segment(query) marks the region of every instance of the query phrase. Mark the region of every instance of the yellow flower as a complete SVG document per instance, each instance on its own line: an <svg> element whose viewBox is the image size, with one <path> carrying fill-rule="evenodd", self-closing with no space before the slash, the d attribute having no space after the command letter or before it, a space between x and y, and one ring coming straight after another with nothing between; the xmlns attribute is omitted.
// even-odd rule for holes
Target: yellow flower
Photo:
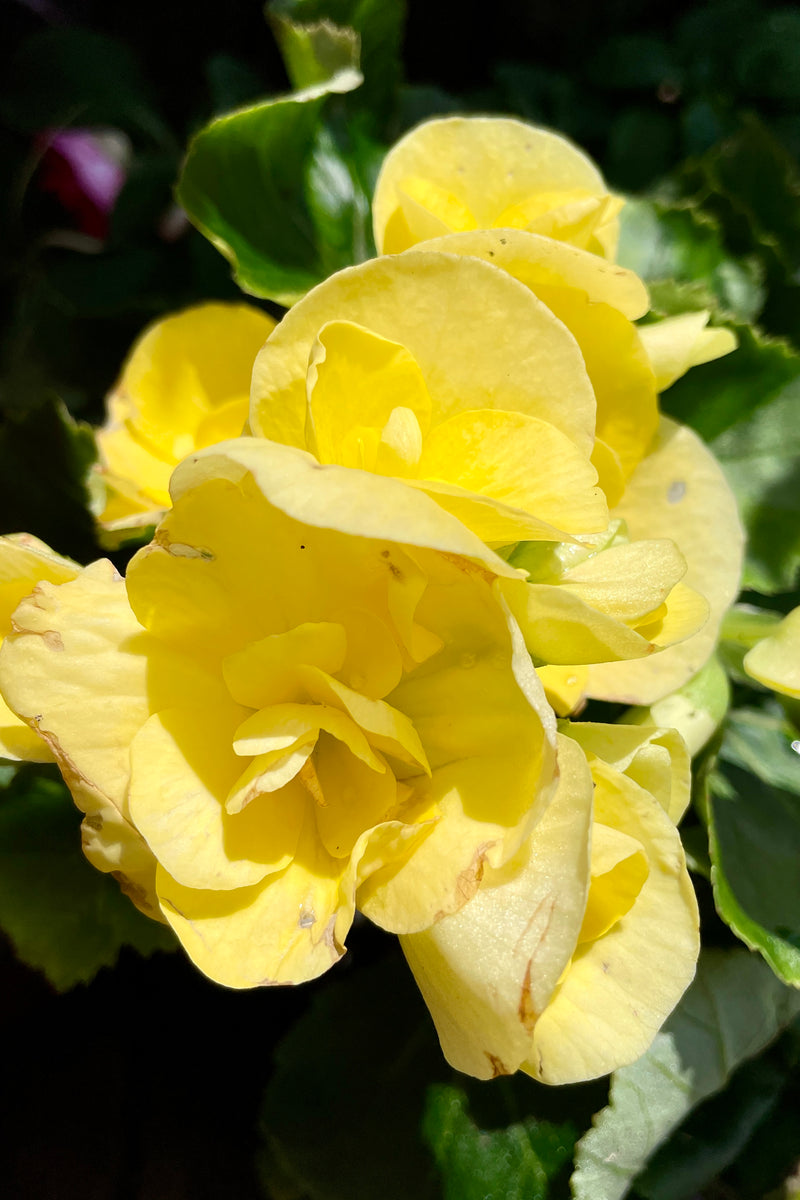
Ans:
<svg viewBox="0 0 800 1200"><path fill-rule="evenodd" d="M427 493L494 548L522 543L512 562L532 575L527 590L512 584L508 599L538 662L567 666L561 673L546 667L545 682L560 712L568 712L588 689L599 696L603 685L572 666L639 658L694 634L711 608L710 641L656 676L658 689L672 690L701 665L713 645L716 624L738 581L741 537L733 498L711 454L685 430L676 441L689 456L683 473L645 494L654 462L648 455L659 428L655 374L632 319L647 309L646 291L636 276L579 249L534 234L511 230L457 234L341 272L314 289L285 316L259 354L254 369L249 426L259 436L311 450L320 461L393 476ZM715 513L720 545L709 530L708 512ZM609 526L609 500L617 520Z"/></svg>
<svg viewBox="0 0 800 1200"><path fill-rule="evenodd" d="M114 872L141 909L168 921L197 965L212 978L233 987L307 980L339 959L356 905L379 925L394 932L417 932L466 904L487 868L502 868L518 851L546 807L555 785L555 723L520 636L497 593L495 580L516 572L423 493L394 480L319 463L302 451L243 437L193 455L172 476L173 508L122 580L107 561L96 562L63 586L40 585L35 598L20 604L0 658L0 681L11 707L50 745L85 817L86 854L100 869Z"/></svg>
<svg viewBox="0 0 800 1200"><path fill-rule="evenodd" d="M385 159L376 186L373 207L375 241L380 253L395 253L442 234L492 228L523 228L575 245L613 259L619 234L616 216L624 201L609 194L599 170L583 152L556 133L509 118L452 117L427 121L410 132L393 147Z"/></svg>
<svg viewBox="0 0 800 1200"><path fill-rule="evenodd" d="M59 584L75 577L80 570L79 565L55 553L44 543L30 534L18 534L0 537L0 645L12 629L12 614L21 600L34 591L42 581ZM53 762L52 755L42 739L10 709L0 693L0 758L39 762Z"/></svg>
<svg viewBox="0 0 800 1200"><path fill-rule="evenodd" d="M260 310L245 304L207 303L171 315L149 326L134 344L115 387L108 398L106 424L96 432L101 465L96 480L100 485L99 519L108 545L115 545L127 535L157 523L169 503L169 478L176 464L193 451L240 434L247 418L248 392L253 359L275 322Z"/></svg>
<svg viewBox="0 0 800 1200"><path fill-rule="evenodd" d="M690 621L668 650L651 658L622 663L606 658L596 670L574 664L566 670L546 670L547 693L559 712L570 712L586 695L645 706L678 689L701 668L715 648L722 617L738 591L743 551L743 535L732 495L710 451L688 431L659 419L656 396L689 368L732 351L737 343L728 329L706 328L709 313L689 313L634 329L631 323L649 307L645 288L635 277L575 248L587 247L613 260L617 241L616 200L607 196L600 174L584 155L554 134L506 119L454 118L423 123L388 153L378 181L373 208L376 243L385 254L413 248L477 256L504 269L531 288L578 340L597 400L596 438L592 458L614 518L623 520L631 540L670 537L687 562L682 583L708 600L708 619L694 636L688 636ZM585 189L581 200L565 201L558 189L574 186ZM577 218L574 204L584 205L585 218Z"/></svg>
<svg viewBox="0 0 800 1200"><path fill-rule="evenodd" d="M688 756L678 735L658 729L576 724L559 737L560 778L556 795L515 860L498 870L487 868L477 894L459 911L425 931L400 938L404 951L435 1021L445 1055L455 1068L484 1079L521 1069L548 1084L569 1083L592 1078L635 1060L643 1053L693 977L699 948L697 907L675 824L689 799Z"/></svg>
<svg viewBox="0 0 800 1200"><path fill-rule="evenodd" d="M796 699L800 699L800 607L796 607L781 621L770 635L757 642L744 657L743 666L748 675L772 690Z"/></svg>

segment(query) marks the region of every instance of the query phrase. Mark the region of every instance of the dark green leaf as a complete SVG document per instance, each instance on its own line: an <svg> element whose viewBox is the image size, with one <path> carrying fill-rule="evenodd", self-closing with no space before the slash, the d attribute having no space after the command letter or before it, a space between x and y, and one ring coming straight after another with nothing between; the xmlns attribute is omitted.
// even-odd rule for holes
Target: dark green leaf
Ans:
<svg viewBox="0 0 800 1200"><path fill-rule="evenodd" d="M28 532L36 535L60 552L84 561L96 556L93 519L88 511L87 474L96 454L93 434L88 427L74 422L62 404L52 398L35 395L27 398L22 393L10 399L16 406L0 418L0 512L2 516L1 533Z"/></svg>
<svg viewBox="0 0 800 1200"><path fill-rule="evenodd" d="M354 261L352 245L347 248L348 230L352 236L356 188L346 163L320 148L322 107L327 93L322 88L260 104L219 118L204 128L192 141L176 194L192 221L231 263L236 280L245 291L289 306L334 269ZM329 197L316 196L309 204L310 181L326 168L328 176L337 171L337 191ZM357 85L359 77L351 71L332 81L331 87L345 89ZM329 246L332 222L336 232L336 246Z"/></svg>
<svg viewBox="0 0 800 1200"><path fill-rule="evenodd" d="M394 110L402 72L400 52L405 20L405 0L274 0L268 8L274 18L302 27L313 26L324 21L343 30L352 29L358 36L360 44L360 68L364 78L364 84L354 99L356 108L369 117L376 131L383 134L385 123Z"/></svg>
<svg viewBox="0 0 800 1200"><path fill-rule="evenodd" d="M656 1149L689 1112L709 1096L722 1089L736 1066L759 1053L800 1010L800 993L783 985L757 957L742 951L704 950L695 980L651 1047L638 1061L613 1073L609 1105L595 1116L594 1125L577 1144L572 1189L574 1200L620 1200Z"/></svg>
<svg viewBox="0 0 800 1200"><path fill-rule="evenodd" d="M761 1123L776 1110L787 1078L786 1070L766 1060L757 1059L743 1065L736 1073L725 1090L699 1106L685 1124L656 1153L647 1168L635 1182L636 1194L646 1200L691 1200L708 1183L737 1158Z"/></svg>
<svg viewBox="0 0 800 1200"><path fill-rule="evenodd" d="M634 199L627 202L621 213L621 233L618 258L621 264L635 271L650 285L676 282L704 290L702 303L686 304L690 308L712 307L715 299L722 309L745 321L753 320L764 301L757 267L752 263L735 260L724 248L718 223L696 207L688 205L671 205L656 201Z"/></svg>
<svg viewBox="0 0 800 1200"><path fill-rule="evenodd" d="M0 923L23 961L43 971L56 989L64 990L92 978L101 967L114 964L122 945L131 945L143 955L175 946L172 932L138 912L111 877L94 869L81 854L80 815L61 781L26 771L19 771L7 793L0 796Z"/></svg>
<svg viewBox="0 0 800 1200"><path fill-rule="evenodd" d="M360 53L360 40L355 30L347 27L342 28L324 20L308 25L301 25L273 10L272 22L292 86L297 90L325 83L339 72L348 69L358 69Z"/></svg>
<svg viewBox="0 0 800 1200"><path fill-rule="evenodd" d="M578 1131L575 1125L568 1121L560 1124L531 1118L494 1130L484 1130L478 1127L470 1115L465 1091L455 1086L435 1085L429 1089L423 1125L423 1135L432 1149L443 1178L445 1200L548 1200L552 1180L559 1176L571 1157Z"/></svg>
<svg viewBox="0 0 800 1200"><path fill-rule="evenodd" d="M604 165L609 180L617 187L628 190L637 190L653 184L671 168L677 152L677 129L672 119L660 110L644 107L626 107L614 121L610 130L607 154Z"/></svg>
<svg viewBox="0 0 800 1200"><path fill-rule="evenodd" d="M749 948L759 950L774 971L789 983L800 984L800 756L792 749L793 737L782 719L759 711L739 710L730 716L709 795L709 832L715 902L720 915Z"/></svg>
<svg viewBox="0 0 800 1200"><path fill-rule="evenodd" d="M419 1128L426 1086L446 1071L427 1012L399 952L389 961L367 969L340 967L276 1051L276 1066L265 1095L260 1124L266 1147L259 1164L267 1188L276 1188L278 1196L306 1195L313 1200L432 1200L437 1195L433 1165L420 1143Z"/></svg>

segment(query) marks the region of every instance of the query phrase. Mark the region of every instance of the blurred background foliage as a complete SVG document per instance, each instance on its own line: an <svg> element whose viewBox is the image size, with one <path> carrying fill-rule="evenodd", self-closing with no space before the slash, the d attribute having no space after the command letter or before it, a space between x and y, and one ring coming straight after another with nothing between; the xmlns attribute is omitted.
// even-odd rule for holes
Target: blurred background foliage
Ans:
<svg viewBox="0 0 800 1200"><path fill-rule="evenodd" d="M750 536L745 599L780 613L796 605L800 551L800 8L751 0L679 3L656 0L496 0L476 11L446 0L284 0L274 3L267 21L257 0L142 0L134 7L89 0L7 0L0 10L0 171L8 183L0 235L0 533L25 529L83 562L100 554L85 481L95 453L92 431L132 341L151 320L199 300L239 298L229 265L177 205L175 190L189 142L215 117L301 85L308 63L292 46L293 22L328 18L359 33L364 86L321 102L311 122L278 131L277 198L304 213L295 266L305 280L372 253L368 204L384 148L420 119L453 111L515 114L568 134L599 162L613 188L638 195L627 207L619 256L647 280L657 315L705 307L738 332L737 353L691 372L663 398L666 410L695 427L719 455L740 502ZM630 1193L644 1200L787 1200L800 1194L799 993L778 981L800 979L800 835L795 708L778 703L742 675L742 621L733 620L721 648L736 711L696 765L695 807L684 828L701 906L705 952L697 982L645 1059L596 1084L549 1090L524 1077L477 1084L450 1071L440 1057L429 1018L394 942L361 921L350 939L352 952L330 977L299 989L230 994L199 977L161 929L149 924L79 856L79 817L54 769L0 768L0 924L4 931L0 1008L9 1037L4 1062L1 1178L15 1197L175 1200L223 1197L283 1200L486 1200L614 1200ZM86 185L85 155L103 163L103 188ZM194 220L198 194L187 171L180 192ZM731 929L764 957L746 953Z"/></svg>

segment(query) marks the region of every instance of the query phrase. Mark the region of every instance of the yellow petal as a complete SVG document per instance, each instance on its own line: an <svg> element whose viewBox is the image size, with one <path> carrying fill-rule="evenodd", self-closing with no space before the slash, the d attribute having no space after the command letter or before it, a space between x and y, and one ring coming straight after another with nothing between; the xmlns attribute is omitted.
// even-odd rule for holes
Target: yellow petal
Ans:
<svg viewBox="0 0 800 1200"><path fill-rule="evenodd" d="M597 230L622 207L621 201L610 213L609 206L610 197L600 197L589 195L584 189L577 188L559 191L540 192L520 203L512 205L497 217L492 224L497 228L514 228L523 229L602 254L604 250L603 245L595 236Z"/></svg>
<svg viewBox="0 0 800 1200"><path fill-rule="evenodd" d="M306 433L309 448L321 462L375 470L374 456L381 433L397 408L411 409L420 428L427 429L430 421L431 403L419 365L405 347L353 322L340 320L327 323L319 332L311 350L307 380L308 414ZM373 430L377 436L374 447L367 447L362 431Z"/></svg>
<svg viewBox="0 0 800 1200"><path fill-rule="evenodd" d="M503 580L499 585L503 595L520 626L530 653L542 663L571 665L583 663L612 662L619 659L641 658L652 653L652 644L621 621L585 604L580 598L565 588L548 584L527 584L521 581Z"/></svg>
<svg viewBox="0 0 800 1200"><path fill-rule="evenodd" d="M576 290L553 288L539 290L540 297L572 333L580 346L597 401L596 435L609 445L618 456L624 475L628 478L651 444L658 428L657 390L655 377L637 327L614 308L604 303L590 303Z"/></svg>
<svg viewBox="0 0 800 1200"><path fill-rule="evenodd" d="M557 716L565 717L574 712L584 698L588 673L586 665L568 666L558 666L545 664L537 667L537 673L544 687L548 702L553 708Z"/></svg>
<svg viewBox="0 0 800 1200"><path fill-rule="evenodd" d="M743 665L746 672L765 686L794 698L800 698L800 607L793 610L783 619L772 634L758 642L744 657Z"/></svg>
<svg viewBox="0 0 800 1200"><path fill-rule="evenodd" d="M604 935L618 923L632 908L649 873L649 868L643 849L636 839L620 831L596 822L592 830L591 879L584 917L578 937L578 943L592 941Z"/></svg>
<svg viewBox="0 0 800 1200"><path fill-rule="evenodd" d="M170 877L163 867L158 868L157 885L161 909L194 963L213 980L233 988L304 982L326 972L344 953L344 939L352 921L354 887L346 885L349 864L328 855L319 843L310 799L305 802L305 822L293 861L283 870L250 887L224 892L186 888Z"/></svg>
<svg viewBox="0 0 800 1200"><path fill-rule="evenodd" d="M270 635L258 642L251 643L226 658L223 664L225 682L233 698L241 705L258 709L280 702L297 699L297 668L303 665L315 665L325 672L334 673L342 668L347 651L347 635L342 624L330 622L305 622L283 633Z"/></svg>
<svg viewBox="0 0 800 1200"><path fill-rule="evenodd" d="M262 795L238 813L230 814L225 809L226 798L242 768L231 747L233 732L243 713L236 705L222 707L166 710L150 717L131 743L130 816L164 869L185 886L226 891L259 882L269 872L279 871L291 859L299 836L303 807L284 794Z"/></svg>
<svg viewBox="0 0 800 1200"><path fill-rule="evenodd" d="M0 644L12 628L12 615L21 599L31 593L39 582L46 580L52 583L61 583L75 577L80 570L78 564L53 552L46 544L28 533L0 537ZM54 761L52 752L38 734L16 715L0 694L0 757L23 761L44 762Z"/></svg>
<svg viewBox="0 0 800 1200"><path fill-rule="evenodd" d="M676 730L648 725L635 726L592 722L574 722L569 724L569 736L578 743L590 759L599 758L640 785L657 799L674 823L678 822L687 808L691 794L691 763L684 740Z"/></svg>
<svg viewBox="0 0 800 1200"><path fill-rule="evenodd" d="M409 176L398 186L399 214L400 220L396 224L395 240L400 236L403 220L408 230L415 230L414 242L448 232L475 229L476 223L475 218L468 208L453 193L424 178ZM405 249L412 242L405 242L400 248Z"/></svg>
<svg viewBox="0 0 800 1200"><path fill-rule="evenodd" d="M570 966L534 1028L532 1052L522 1068L545 1083L568 1083L593 1078L633 1061L644 1052L693 977L699 948L698 912L678 833L660 804L631 779L595 759L593 765L595 821L636 841L646 853L649 871L631 908L608 932L594 940L579 944Z"/></svg>
<svg viewBox="0 0 800 1200"><path fill-rule="evenodd" d="M437 205L436 210L440 223L447 224L453 213L470 212L478 228L490 228L511 206L526 202L537 193L565 193L577 188L590 195L605 196L607 190L597 169L583 153L565 139L549 131L506 118L469 118L453 117L424 122L395 144L385 159L376 185L373 207L374 237L380 253L394 253L430 236L430 224L417 225L414 212L403 208L404 222L397 222L395 215L402 204L401 192L409 188L408 180L425 180L430 189L452 196L455 203ZM608 232L611 243L616 243L616 222L611 220Z"/></svg>
<svg viewBox="0 0 800 1200"><path fill-rule="evenodd" d="M649 706L631 708L619 719L627 724L673 728L685 742L689 754L693 757L706 745L726 715L731 702L731 688L726 671L715 653L698 674L694 676L681 688ZM673 819L679 819L672 813Z"/></svg>
<svg viewBox="0 0 800 1200"><path fill-rule="evenodd" d="M680 687L703 666L714 649L722 617L738 593L743 551L743 534L733 495L713 454L692 431L662 417L658 440L630 479L623 500L612 515L625 519L632 540L665 537L675 542L688 566L682 582L709 602L709 618L700 630L679 645L671 646L645 662L609 663L590 668L589 695L634 704L650 704Z"/></svg>
<svg viewBox="0 0 800 1200"><path fill-rule="evenodd" d="M460 911L437 922L430 929L401 937L401 944L437 1028L444 1056L454 1068L482 1079L513 1072L530 1053L531 1032L572 955L582 921L589 880L589 848L592 805L592 780L584 756L573 742L559 736L559 784L551 802L517 858L500 870L486 870L480 889Z"/></svg>
<svg viewBox="0 0 800 1200"><path fill-rule="evenodd" d="M133 419L138 437L167 460L178 461L195 443L192 435L187 446L186 437L194 434L202 418L211 411L246 396L253 359L275 325L271 317L250 305L210 303L196 306L165 318L151 325L134 345L115 390L129 403L135 415Z"/></svg>
<svg viewBox="0 0 800 1200"><path fill-rule="evenodd" d="M653 539L614 545L590 557L564 573L560 586L578 597L586 604L631 625L637 624L662 605L686 570L685 561L673 542L667 539Z"/></svg>
<svg viewBox="0 0 800 1200"><path fill-rule="evenodd" d="M645 285L634 272L608 262L596 255L550 237L517 229L483 229L470 233L451 234L426 241L423 249L480 258L505 271L524 284L538 295L545 289L563 288L584 293L589 302L608 305L633 321L649 311L649 297Z"/></svg>
<svg viewBox="0 0 800 1200"><path fill-rule="evenodd" d="M127 603L124 584L109 562L98 562L61 587L43 582L31 598L22 602L14 615L18 632L5 639L0 660L0 683L11 705L43 738L54 755L78 805L84 813L84 851L96 867L124 877L126 890L145 912L154 908L153 882L155 863L152 855L127 818L127 786L129 777L128 742L149 716L145 683L146 659L121 652L119 646L142 632Z"/></svg>
<svg viewBox="0 0 800 1200"><path fill-rule="evenodd" d="M528 289L504 272L474 258L416 251L396 257L379 258L337 273L309 293L287 313L255 360L249 422L252 433L294 446L305 447L306 379L309 357L321 328L332 320L356 323L382 338L405 347L419 366L430 397L434 424L462 412L490 407L538 417L561 429L585 454L590 454L594 435L595 401L578 347L568 331Z"/></svg>
<svg viewBox="0 0 800 1200"><path fill-rule="evenodd" d="M498 867L514 855L548 803L553 783L555 723L515 622L506 615L506 639L498 626L499 608L491 617L496 637L475 642L465 633L479 617L486 595L464 585L454 585L450 595L440 595L434 612L426 608L426 622L444 639L434 673L424 664L406 676L388 700L411 718L426 750L432 777L408 779L414 794L408 805L410 823L434 819L435 825L407 859L375 871L359 890L359 907L376 923L394 932L412 932L429 927L439 914L457 911L476 891L486 865ZM475 651L459 649L472 642Z"/></svg>
<svg viewBox="0 0 800 1200"><path fill-rule="evenodd" d="M639 335L655 372L658 390L663 392L692 367L721 357L736 349L737 340L733 332L725 328L706 328L710 315L709 311L697 311L663 319L639 328Z"/></svg>
<svg viewBox="0 0 800 1200"><path fill-rule="evenodd" d="M408 483L429 495L440 507L455 517L485 542L494 546L504 546L519 541L560 541L571 537L568 533L545 522L527 512L507 505L488 496L467 491L455 485L436 481L411 479Z"/></svg>
<svg viewBox="0 0 800 1200"><path fill-rule="evenodd" d="M229 790L225 803L226 812L233 814L239 813L249 804L264 794L277 791L289 784L300 772L316 748L317 738L313 730L311 735L302 735L271 751L255 756Z"/></svg>
<svg viewBox="0 0 800 1200"><path fill-rule="evenodd" d="M337 858L349 856L364 831L372 828L385 820L397 804L397 784L391 771L386 770L380 775L363 760L354 758L352 751L341 741L322 736L315 757L315 768L325 803L317 807L315 814L319 836L327 852Z"/></svg>
<svg viewBox="0 0 800 1200"><path fill-rule="evenodd" d="M276 749L285 749L297 740L323 730L342 742L373 771L384 772L386 767L375 755L361 729L346 713L324 704L283 703L273 705L248 717L233 733L233 750L237 755L250 756L270 753Z"/></svg>
<svg viewBox="0 0 800 1200"><path fill-rule="evenodd" d="M604 529L608 521L607 506L597 484L596 473L586 457L579 453L569 438L547 422L523 414L484 409L456 415L436 426L425 439L418 469L419 479L448 482L534 515L541 520L571 533L591 532Z"/></svg>
<svg viewBox="0 0 800 1200"><path fill-rule="evenodd" d="M107 400L107 420L97 434L101 463L99 472L107 487L107 499L99 520L116 538L139 527L144 512L151 519L169 505L168 484L171 469L192 450L240 433L247 416L249 380L254 357L276 322L249 304L200 304L150 325L134 344L115 389Z"/></svg>
<svg viewBox="0 0 800 1200"><path fill-rule="evenodd" d="M591 457L591 461L598 474L598 482L604 493L610 508L616 507L624 494L625 484L625 478L619 456L614 449L598 437L595 442Z"/></svg>

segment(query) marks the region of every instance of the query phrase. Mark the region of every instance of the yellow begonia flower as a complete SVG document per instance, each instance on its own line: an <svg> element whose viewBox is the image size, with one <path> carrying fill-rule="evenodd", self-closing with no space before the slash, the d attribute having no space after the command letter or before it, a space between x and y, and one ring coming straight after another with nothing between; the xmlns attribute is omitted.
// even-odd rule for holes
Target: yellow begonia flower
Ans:
<svg viewBox="0 0 800 1200"><path fill-rule="evenodd" d="M545 663L592 663L640 657L692 634L706 619L706 601L680 582L687 568L683 557L666 538L637 545L609 545L608 510L592 460L597 422L608 440L606 456L622 483L645 452L658 423L654 375L632 324L617 306L634 313L646 306L646 296L637 278L586 253L535 235L494 235L503 270L471 252L477 239L491 256L482 233L441 239L458 252L412 251L342 271L312 291L287 314L263 347L254 365L250 425L257 435L312 451L318 461L394 477L426 493L490 545L537 544L554 565L537 578L526 560L515 564L532 575L530 586L512 585L507 597L537 659ZM512 277L506 250L528 266L524 281ZM551 551L565 546L564 562Z"/></svg>
<svg viewBox="0 0 800 1200"><path fill-rule="evenodd" d="M583 152L559 134L509 118L453 117L428 121L413 129L392 148L385 159L376 185L373 207L374 234L379 253L397 253L428 239L452 232L497 228L526 229L591 251L613 260L618 238L617 215L624 201L609 194L599 170Z"/></svg>
<svg viewBox="0 0 800 1200"><path fill-rule="evenodd" d="M781 621L770 635L757 642L744 657L743 666L748 675L770 689L796 699L800 699L800 607L796 607Z"/></svg>
<svg viewBox="0 0 800 1200"><path fill-rule="evenodd" d="M739 591L745 539L734 496L713 454L694 433L658 415L657 392L693 366L734 350L736 341L727 329L705 329L708 313L691 314L638 328L631 323L648 309L647 291L635 275L578 249L524 231L481 231L436 238L415 252L439 252L480 258L525 284L569 329L579 346L597 400L596 437L591 457L609 505L610 519L623 522L630 542L644 544L651 539L671 539L680 551L686 567L678 589L668 597L674 631L650 640L671 649L645 660L631 653L596 660L604 665L590 669L548 670L548 697L561 714L571 711L586 696L646 706L679 688L704 665L715 647L722 618ZM612 570L611 557L598 555L592 570L598 573ZM705 621L690 593L699 594L707 603ZM635 591L634 572L607 582L622 582ZM578 539L589 544L592 539L578 532ZM561 552L566 570L570 557ZM577 658L573 668L589 660ZM560 582L554 574L547 582Z"/></svg>
<svg viewBox="0 0 800 1200"><path fill-rule="evenodd" d="M516 625L498 596L495 581L517 573L426 495L398 481L319 463L304 451L243 437L193 455L176 470L171 484L174 507L122 580L107 561L96 562L63 586L39 585L35 599L21 603L0 656L0 680L10 705L51 747L85 817L86 854L103 870L112 870L141 909L167 919L195 963L209 976L232 987L308 980L339 960L356 906L390 932L413 933L458 910L474 894L484 871L513 859L545 810L555 786L555 722Z"/></svg>
<svg viewBox="0 0 800 1200"><path fill-rule="evenodd" d="M78 564L53 552L46 544L29 533L0 537L0 644L12 631L12 615L22 599L32 593L42 581L58 584L74 578L81 569ZM42 762L53 762L52 754L41 738L10 709L0 693L0 757L15 760Z"/></svg>
<svg viewBox="0 0 800 1200"><path fill-rule="evenodd" d="M206 303L171 315L150 325L133 346L115 388L107 399L107 422L96 432L100 461L96 482L101 483L98 519L105 533L104 541L112 545L140 529L156 524L169 504L169 478L176 464L191 452L240 434L247 418L250 377L254 357L276 323L262 311L245 304Z"/></svg>
<svg viewBox="0 0 800 1200"><path fill-rule="evenodd" d="M499 869L487 868L476 895L459 911L422 932L400 938L403 948L435 1022L445 1056L455 1068L484 1079L523 1069L546 1084L572 1083L602 1075L640 1057L693 978L699 947L698 911L679 836L668 812L680 813L688 800L688 756L672 733L596 725L573 725L558 739L559 783L555 797L515 859Z"/></svg>

